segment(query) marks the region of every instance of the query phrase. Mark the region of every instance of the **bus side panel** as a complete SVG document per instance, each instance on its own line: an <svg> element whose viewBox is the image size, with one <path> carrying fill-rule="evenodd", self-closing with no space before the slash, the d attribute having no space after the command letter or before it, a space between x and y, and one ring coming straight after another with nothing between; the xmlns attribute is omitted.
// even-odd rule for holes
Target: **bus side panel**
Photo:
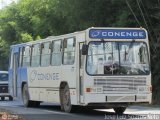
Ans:
<svg viewBox="0 0 160 120"><path fill-rule="evenodd" d="M33 100L37 101L52 102L60 102L59 97L59 90L61 79L61 69L58 68L60 67L55 66L53 67L43 67L43 69L36 68L29 68L28 71L28 83L30 95L30 99Z"/></svg>

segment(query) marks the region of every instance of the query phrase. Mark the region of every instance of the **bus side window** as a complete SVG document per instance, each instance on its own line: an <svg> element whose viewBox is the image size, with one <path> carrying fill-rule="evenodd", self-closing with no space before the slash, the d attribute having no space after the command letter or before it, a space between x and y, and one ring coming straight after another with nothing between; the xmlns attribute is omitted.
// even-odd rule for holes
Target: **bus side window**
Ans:
<svg viewBox="0 0 160 120"><path fill-rule="evenodd" d="M74 64L75 58L75 38L66 38L68 39L64 39L63 44L64 48L63 46L63 64L66 65L70 65Z"/></svg>
<svg viewBox="0 0 160 120"><path fill-rule="evenodd" d="M31 65L32 67L36 67L40 66L40 45L38 44L36 44L32 46L32 54Z"/></svg>
<svg viewBox="0 0 160 120"><path fill-rule="evenodd" d="M51 63L53 66L57 66L61 65L62 58L61 47L62 49L61 45L62 47L61 42L61 40L55 40L57 41L53 41L52 48L52 56Z"/></svg>
<svg viewBox="0 0 160 120"><path fill-rule="evenodd" d="M145 46L143 44L139 49L139 54L138 52L139 58L139 60L141 64L145 64L148 63L147 59L148 61L147 55L147 51Z"/></svg>
<svg viewBox="0 0 160 120"><path fill-rule="evenodd" d="M30 66L30 56L31 50L30 46L25 46L27 47L23 47L22 50L22 65L23 67L27 67Z"/></svg>
<svg viewBox="0 0 160 120"><path fill-rule="evenodd" d="M50 64L50 55L51 51L50 46L50 42L45 42L47 43L42 43L41 46L41 66L49 66Z"/></svg>

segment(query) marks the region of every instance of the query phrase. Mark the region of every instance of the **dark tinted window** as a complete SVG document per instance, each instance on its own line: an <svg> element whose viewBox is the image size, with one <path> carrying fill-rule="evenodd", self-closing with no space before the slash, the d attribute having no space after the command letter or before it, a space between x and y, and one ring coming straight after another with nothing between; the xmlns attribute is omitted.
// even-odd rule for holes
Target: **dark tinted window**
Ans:
<svg viewBox="0 0 160 120"><path fill-rule="evenodd" d="M0 81L8 81L8 74L6 73L0 73Z"/></svg>

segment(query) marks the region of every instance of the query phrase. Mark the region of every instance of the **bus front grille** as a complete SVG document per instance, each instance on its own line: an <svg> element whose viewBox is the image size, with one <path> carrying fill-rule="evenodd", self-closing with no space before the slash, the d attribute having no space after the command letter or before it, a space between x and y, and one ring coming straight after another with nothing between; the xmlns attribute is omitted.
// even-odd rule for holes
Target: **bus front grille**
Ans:
<svg viewBox="0 0 160 120"><path fill-rule="evenodd" d="M142 77L135 78L133 77L125 77L113 78L109 77L111 78L101 79L94 79L94 86L98 87L102 87L103 89L103 93L116 93L114 94L119 93L136 93L137 91L138 86L146 86L146 78Z"/></svg>

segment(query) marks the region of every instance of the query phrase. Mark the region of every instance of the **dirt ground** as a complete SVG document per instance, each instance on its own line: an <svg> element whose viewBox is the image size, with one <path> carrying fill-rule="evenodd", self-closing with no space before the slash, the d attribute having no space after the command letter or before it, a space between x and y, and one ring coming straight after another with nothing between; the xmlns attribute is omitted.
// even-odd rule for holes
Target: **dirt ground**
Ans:
<svg viewBox="0 0 160 120"><path fill-rule="evenodd" d="M8 112L0 112L0 120L25 120L25 119L15 114L12 114Z"/></svg>

